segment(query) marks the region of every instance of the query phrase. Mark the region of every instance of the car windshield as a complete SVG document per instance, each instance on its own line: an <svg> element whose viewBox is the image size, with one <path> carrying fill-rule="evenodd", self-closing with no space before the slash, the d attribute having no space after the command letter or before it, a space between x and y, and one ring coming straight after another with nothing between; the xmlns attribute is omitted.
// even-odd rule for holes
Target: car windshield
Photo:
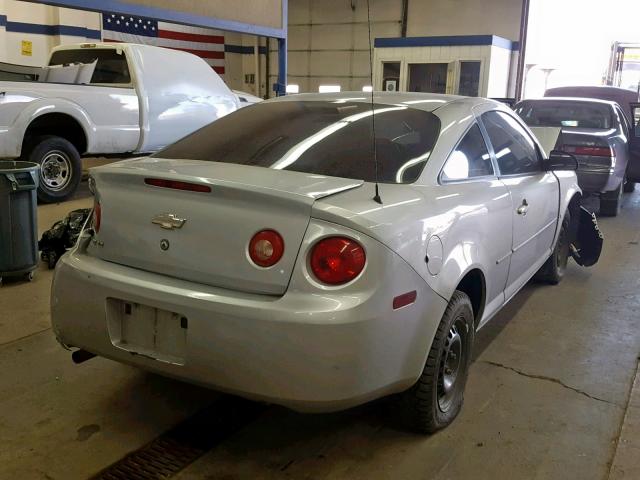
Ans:
<svg viewBox="0 0 640 480"><path fill-rule="evenodd" d="M529 126L562 127L573 127L597 129L610 129L614 125L611 107L606 104L583 102L559 101L545 101L535 102L524 102L514 108L516 112Z"/></svg>
<svg viewBox="0 0 640 480"><path fill-rule="evenodd" d="M159 152L154 157L177 159L190 159L239 164L369 181L376 179L376 167L373 153L372 116L374 111L379 181L387 183L412 183L418 178L432 151L440 132L440 121L433 113L400 105L388 105L342 100L329 101L285 101L267 102L239 110L218 120Z"/></svg>

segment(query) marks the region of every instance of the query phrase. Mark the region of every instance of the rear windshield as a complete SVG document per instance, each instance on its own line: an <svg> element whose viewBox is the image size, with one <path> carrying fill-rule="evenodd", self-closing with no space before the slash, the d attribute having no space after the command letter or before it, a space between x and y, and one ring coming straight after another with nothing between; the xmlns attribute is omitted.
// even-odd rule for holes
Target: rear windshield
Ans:
<svg viewBox="0 0 640 480"><path fill-rule="evenodd" d="M100 49L88 48L86 49L80 49L60 50L53 53L49 65L65 65L77 63L88 64L92 63L97 60L96 67L91 78L90 83L104 84L129 84L131 80L130 74L126 57L124 52L113 49Z"/></svg>
<svg viewBox="0 0 640 480"><path fill-rule="evenodd" d="M176 159L191 159L247 165L369 181L375 181L375 167L372 136L372 105L367 103L339 100L335 101L292 101L266 102L242 109L218 120L159 152L156 157ZM387 183L411 183L418 178L431 153L440 132L440 121L434 114L400 105L387 105L375 104L374 111L379 181Z"/></svg>
<svg viewBox="0 0 640 480"><path fill-rule="evenodd" d="M515 108L516 113L530 126L561 127L573 127L599 129L610 129L614 125L611 107L605 104L589 103L585 102L549 101L545 101L536 102L523 102Z"/></svg>

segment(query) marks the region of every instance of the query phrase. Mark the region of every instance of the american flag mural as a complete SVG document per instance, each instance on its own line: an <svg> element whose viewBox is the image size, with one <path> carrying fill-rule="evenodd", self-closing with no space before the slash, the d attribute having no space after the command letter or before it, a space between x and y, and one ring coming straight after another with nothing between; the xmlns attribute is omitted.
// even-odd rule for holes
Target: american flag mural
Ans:
<svg viewBox="0 0 640 480"><path fill-rule="evenodd" d="M103 12L102 38L106 42L122 42L144 44L170 48L185 51L201 57L219 74L224 74L225 70L224 34L220 31L197 27L187 26L162 22L147 18Z"/></svg>

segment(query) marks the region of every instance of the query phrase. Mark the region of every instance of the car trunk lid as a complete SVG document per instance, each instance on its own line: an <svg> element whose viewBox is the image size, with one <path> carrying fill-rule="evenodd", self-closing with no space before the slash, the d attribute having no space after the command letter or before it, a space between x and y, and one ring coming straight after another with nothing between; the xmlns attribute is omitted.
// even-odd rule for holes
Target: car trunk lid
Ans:
<svg viewBox="0 0 640 480"><path fill-rule="evenodd" d="M240 291L277 295L285 293L308 222L312 205L316 199L361 186L362 181L240 165L201 161L143 158L100 167L91 171L101 208L101 226L88 253L105 260L182 279ZM252 236L264 229L274 229L284 238L285 248L282 259L273 267L261 268L250 261L247 248Z"/></svg>

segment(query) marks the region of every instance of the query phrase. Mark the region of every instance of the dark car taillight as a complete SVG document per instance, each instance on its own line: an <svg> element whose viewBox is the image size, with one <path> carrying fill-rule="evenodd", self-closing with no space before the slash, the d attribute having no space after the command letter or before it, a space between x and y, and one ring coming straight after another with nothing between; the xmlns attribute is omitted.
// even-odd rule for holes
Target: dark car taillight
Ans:
<svg viewBox="0 0 640 480"><path fill-rule="evenodd" d="M329 237L319 241L313 248L311 253L310 262L311 269L316 278L323 283L331 285L339 285L347 283L356 278L362 271L366 262L366 255L362 246L354 240L346 237Z"/></svg>
<svg viewBox="0 0 640 480"><path fill-rule="evenodd" d="M616 155L614 153L612 147L606 146L583 146L563 145L562 150L566 152L574 155L585 156L606 157L610 158Z"/></svg>
<svg viewBox="0 0 640 480"><path fill-rule="evenodd" d="M207 185L199 184L195 183L172 180L155 178L145 178L144 180L145 184L152 186L163 188L204 193L211 193L211 187Z"/></svg>
<svg viewBox="0 0 640 480"><path fill-rule="evenodd" d="M273 230L264 230L255 234L250 241L248 249L251 260L257 265L265 268L273 266L282 258L284 251L284 241L281 235L277 232Z"/></svg>

